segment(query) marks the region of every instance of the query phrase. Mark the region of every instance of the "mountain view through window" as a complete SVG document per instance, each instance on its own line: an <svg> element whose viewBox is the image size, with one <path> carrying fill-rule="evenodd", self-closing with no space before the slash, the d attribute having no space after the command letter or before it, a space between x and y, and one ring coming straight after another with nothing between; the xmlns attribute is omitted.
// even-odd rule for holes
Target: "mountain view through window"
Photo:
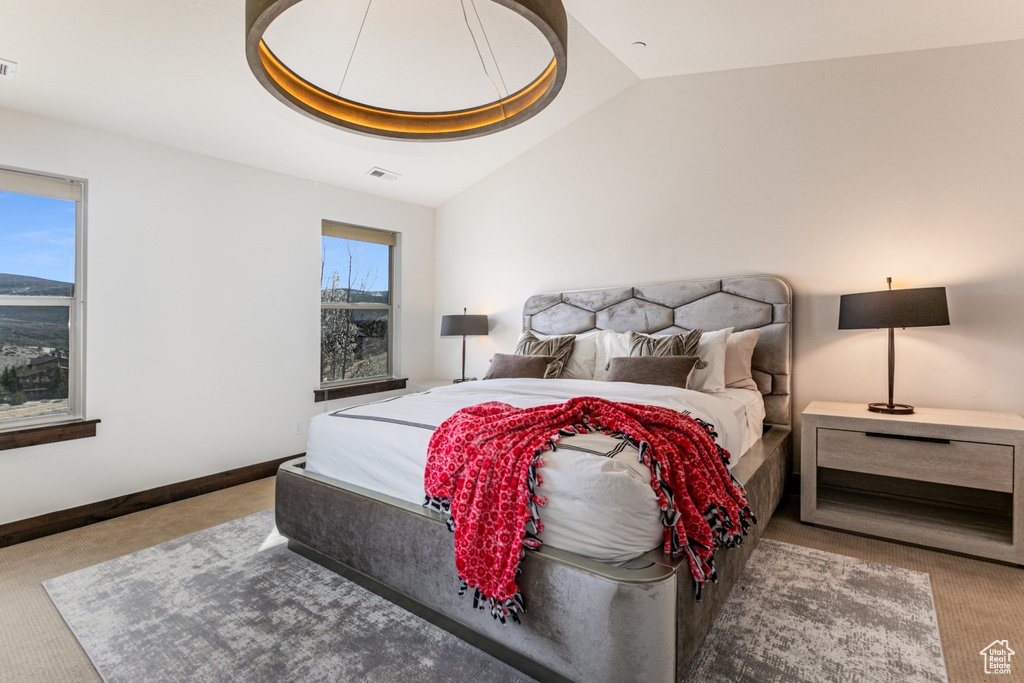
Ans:
<svg viewBox="0 0 1024 683"><path fill-rule="evenodd" d="M69 361L71 349L70 318L72 301L75 293L76 201L0 190L0 424L17 420L69 413Z"/></svg>

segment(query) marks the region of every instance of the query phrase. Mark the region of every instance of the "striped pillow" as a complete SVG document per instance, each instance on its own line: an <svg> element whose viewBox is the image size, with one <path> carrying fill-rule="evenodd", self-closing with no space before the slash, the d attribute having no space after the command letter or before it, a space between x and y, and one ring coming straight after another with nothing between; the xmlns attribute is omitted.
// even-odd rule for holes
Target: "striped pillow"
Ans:
<svg viewBox="0 0 1024 683"><path fill-rule="evenodd" d="M629 332L630 357L655 356L695 356L703 331L701 327L684 333L668 335L649 335L637 332ZM701 359L695 367L699 369L706 367L707 363Z"/></svg>
<svg viewBox="0 0 1024 683"><path fill-rule="evenodd" d="M523 332L519 339L514 352L515 355L536 355L553 356L555 360L548 365L548 369L544 375L545 379L561 377L564 368L572 351L576 335L552 336L541 341L532 331L528 330Z"/></svg>

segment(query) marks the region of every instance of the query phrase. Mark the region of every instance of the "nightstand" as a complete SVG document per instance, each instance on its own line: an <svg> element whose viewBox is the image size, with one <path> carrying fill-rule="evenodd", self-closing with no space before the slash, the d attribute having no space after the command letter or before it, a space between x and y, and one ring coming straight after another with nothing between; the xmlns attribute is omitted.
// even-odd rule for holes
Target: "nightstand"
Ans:
<svg viewBox="0 0 1024 683"><path fill-rule="evenodd" d="M919 408L911 415L890 415L868 412L866 405L814 401L802 414L801 477L801 520L813 524L1015 564L1024 564L1024 419L1017 414Z"/></svg>

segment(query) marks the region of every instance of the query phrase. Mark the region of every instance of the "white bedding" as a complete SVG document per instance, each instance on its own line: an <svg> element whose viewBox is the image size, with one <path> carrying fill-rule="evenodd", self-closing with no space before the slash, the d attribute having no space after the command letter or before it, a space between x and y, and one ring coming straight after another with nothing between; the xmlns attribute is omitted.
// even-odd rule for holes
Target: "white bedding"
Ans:
<svg viewBox="0 0 1024 683"><path fill-rule="evenodd" d="M712 394L668 387L587 380L502 379L461 383L322 414L311 419L307 440L306 469L420 505L424 499L423 483L427 445L434 429L457 410L488 401L500 401L520 408L560 403L577 396L596 396L610 400L658 405L686 412L716 427L719 444L733 455L731 465L761 436L765 405L756 391L735 388ZM561 439L557 451L544 454L539 493L547 498L547 505L540 510L544 530L540 538L547 545L608 562L625 562L663 543L663 527L648 468L637 462L637 451L629 446L609 458L603 456L623 443L598 433Z"/></svg>

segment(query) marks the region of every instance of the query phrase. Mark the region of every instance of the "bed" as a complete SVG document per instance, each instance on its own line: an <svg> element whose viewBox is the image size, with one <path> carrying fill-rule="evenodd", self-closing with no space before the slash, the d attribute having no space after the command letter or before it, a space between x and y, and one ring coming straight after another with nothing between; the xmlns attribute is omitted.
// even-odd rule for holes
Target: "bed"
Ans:
<svg viewBox="0 0 1024 683"><path fill-rule="evenodd" d="M345 452L349 438L316 438L311 424L307 456L281 465L276 488L276 523L293 550L361 584L543 681L680 681L781 497L791 459L791 290L784 280L771 276L749 276L548 294L531 297L524 305L523 329L542 335L584 335L601 330L669 334L692 330L760 330L749 368L756 391L741 390L731 402L697 400L694 410L716 422L746 422L747 434L728 432L734 458L730 472L746 489L748 502L758 520L741 546L715 551L718 582L705 584L700 601L695 601L694 582L685 559L666 556L659 548L625 547L602 552L572 543L572 522L562 525L565 532L527 556L518 583L530 606L520 624L502 624L460 596L446 516L414 502L417 492L406 485L389 490L370 472L357 473L352 460L333 471L324 463L331 448ZM381 422L406 422L407 432L427 432L437 421L437 399L468 405L486 398L485 390L528 402L574 393L573 382L589 395L603 389L595 380L524 380L541 399L515 398L523 381L490 380L401 398L412 407L398 418L389 404L353 409L331 418L332 426L342 422L372 431ZM636 386L625 382L610 399L628 400ZM652 387L646 391L652 404L675 400ZM742 392L761 395L755 403L744 400ZM389 440L381 438L377 447L389 451ZM566 448L569 459L587 457ZM377 455L360 459L375 463Z"/></svg>

